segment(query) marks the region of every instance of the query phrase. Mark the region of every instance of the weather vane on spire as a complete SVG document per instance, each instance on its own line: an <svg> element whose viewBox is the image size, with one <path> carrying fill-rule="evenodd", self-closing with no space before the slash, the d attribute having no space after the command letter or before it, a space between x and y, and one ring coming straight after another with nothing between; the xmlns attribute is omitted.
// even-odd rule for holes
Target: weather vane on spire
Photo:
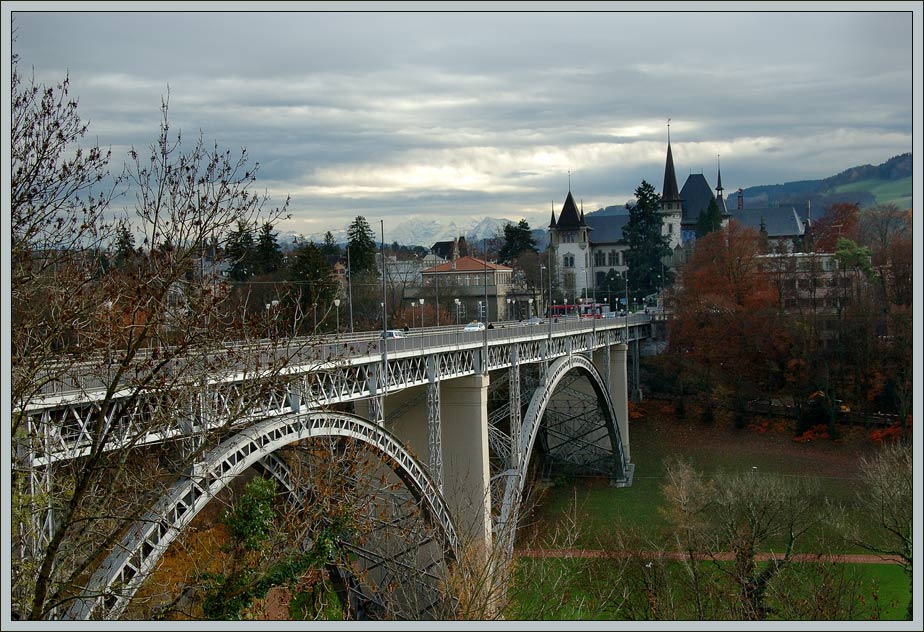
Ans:
<svg viewBox="0 0 924 632"><path fill-rule="evenodd" d="M670 128L671 118L668 118L667 121L668 141L669 145L670 143Z"/></svg>
<svg viewBox="0 0 924 632"><path fill-rule="evenodd" d="M571 171L569 168L568 172L569 186L569 192L571 189Z"/></svg>

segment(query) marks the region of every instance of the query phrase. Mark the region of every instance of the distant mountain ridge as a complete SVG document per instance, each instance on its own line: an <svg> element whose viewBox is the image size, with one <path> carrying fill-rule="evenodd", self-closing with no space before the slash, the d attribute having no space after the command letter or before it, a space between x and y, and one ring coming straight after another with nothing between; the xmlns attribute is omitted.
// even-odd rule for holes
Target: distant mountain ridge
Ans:
<svg viewBox="0 0 924 632"><path fill-rule="evenodd" d="M868 164L849 168L833 176L815 180L802 180L771 185L760 185L743 189L745 207L777 206L784 204L803 207L809 202L820 213L824 208L839 202L856 203L862 208L873 206L880 203L892 202L901 207L911 206L913 163L911 152L892 157L882 164L876 166ZM728 194L730 204L734 204L735 192Z"/></svg>

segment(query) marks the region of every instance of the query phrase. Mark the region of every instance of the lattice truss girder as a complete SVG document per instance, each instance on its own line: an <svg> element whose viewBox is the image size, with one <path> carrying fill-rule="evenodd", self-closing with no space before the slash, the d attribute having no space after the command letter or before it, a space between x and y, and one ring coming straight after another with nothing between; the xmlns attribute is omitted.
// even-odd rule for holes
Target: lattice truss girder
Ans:
<svg viewBox="0 0 924 632"><path fill-rule="evenodd" d="M613 476L615 472L605 413L601 409L598 399L593 395L573 387L577 382L587 382L583 376L571 375L560 384L545 413L543 421L545 431L541 435L542 456L550 461L553 466L564 466L569 472L596 475Z"/></svg>
<svg viewBox="0 0 924 632"><path fill-rule="evenodd" d="M28 411L36 436L31 449L19 451L32 457L31 467L41 467L56 460L78 458L87 454L101 426L112 429L105 449L112 449L129 444L140 445L174 439L192 434L204 434L217 428L242 427L264 417L298 412L298 405L311 408L368 398L382 389L381 362L372 356L361 356L339 365L307 363L296 368L307 372L279 378L275 387L260 389L244 388L244 384L222 381L211 382L203 387L205 405L197 409L186 395L172 402L169 393L154 393L128 399L114 399L101 419L98 402L51 400L46 405L38 404ZM574 352L612 344L622 339L624 331L604 329L596 331L556 334L550 340L544 337L492 344L488 348L487 370L510 368L512 352L520 366L548 361ZM442 380L474 374L480 349L451 349L389 358L386 374L388 392L429 383L428 357L435 358L435 379ZM633 336L644 336L646 325L632 326ZM177 414L158 415L157 410L181 411Z"/></svg>
<svg viewBox="0 0 924 632"><path fill-rule="evenodd" d="M436 372L436 359L431 355L428 359L428 374L429 382L427 386L427 430L428 464L431 477L439 490L443 490L442 473L443 468L442 447L441 400L441 385Z"/></svg>
<svg viewBox="0 0 924 632"><path fill-rule="evenodd" d="M339 537L340 558L335 566L349 594L348 602L354 616L384 619L423 619L447 616L452 606L445 589L447 561L443 546L432 524L426 518L426 505L403 487L393 473L379 467L362 470L362 477L344 470L353 468L334 469L338 484L349 491L352 501L345 499L354 515L352 524L363 526ZM292 468L277 452L264 457L258 464L283 484L294 504L299 507L309 504L315 491L309 486L324 476L311 476L317 456L301 449L288 450L299 474L293 475ZM330 470L329 463L321 463L319 470Z"/></svg>

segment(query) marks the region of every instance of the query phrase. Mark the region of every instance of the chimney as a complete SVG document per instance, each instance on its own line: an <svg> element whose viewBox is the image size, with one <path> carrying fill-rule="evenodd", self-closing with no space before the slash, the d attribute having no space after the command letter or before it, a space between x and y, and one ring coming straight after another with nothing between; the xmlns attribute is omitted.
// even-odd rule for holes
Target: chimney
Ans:
<svg viewBox="0 0 924 632"><path fill-rule="evenodd" d="M739 188L737 192L737 210L744 210L744 202L743 189Z"/></svg>

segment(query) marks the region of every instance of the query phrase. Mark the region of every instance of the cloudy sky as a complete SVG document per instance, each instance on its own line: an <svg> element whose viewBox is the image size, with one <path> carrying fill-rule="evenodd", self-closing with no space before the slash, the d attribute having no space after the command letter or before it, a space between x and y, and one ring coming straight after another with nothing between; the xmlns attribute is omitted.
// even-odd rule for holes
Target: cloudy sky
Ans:
<svg viewBox="0 0 924 632"><path fill-rule="evenodd" d="M914 24L922 23L919 3L892 3L906 12L444 12L101 12L98 5L56 5L60 9L96 7L95 12L17 11L51 5L14 3L15 50L41 81L54 82L68 73L83 116L91 120L91 135L121 158L129 146L144 147L156 137L160 100L169 85L171 122L190 139L199 131L228 149L244 146L261 166L258 183L279 203L290 194L293 219L280 228L310 235L343 228L359 213L387 228L411 217L464 220L484 216L528 219L533 226L545 225L553 200L557 213L570 186L587 211L627 201L643 178L661 189L668 117L680 185L690 172L704 172L713 186L718 153L726 189L829 176L854 165L879 162L912 149L913 97ZM584 3L584 8L626 8L618 3Z"/></svg>

